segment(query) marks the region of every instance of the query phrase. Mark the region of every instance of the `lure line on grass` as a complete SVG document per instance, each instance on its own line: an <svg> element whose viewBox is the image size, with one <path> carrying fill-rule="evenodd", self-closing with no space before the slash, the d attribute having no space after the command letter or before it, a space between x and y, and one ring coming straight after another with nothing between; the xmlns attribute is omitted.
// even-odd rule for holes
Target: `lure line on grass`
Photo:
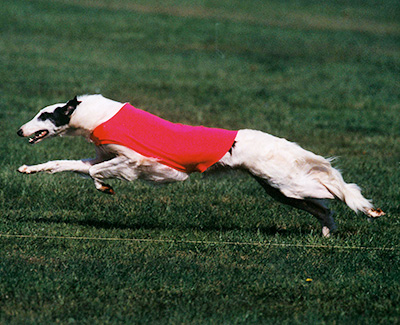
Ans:
<svg viewBox="0 0 400 325"><path fill-rule="evenodd" d="M253 246L266 247L272 247L283 248L287 247L296 248L317 248L332 249L355 250L395 251L400 249L400 246L386 247L360 246L350 246L328 245L304 244L277 243L265 242L245 242L223 241L207 241L185 240L159 239L133 238L100 237L87 237L83 236L79 237L73 236L60 236L38 235L8 234L0 234L0 238L8 238L31 239L65 240L100 241L110 241L131 242L142 243L146 242L153 243L165 243L186 244L219 245Z"/></svg>

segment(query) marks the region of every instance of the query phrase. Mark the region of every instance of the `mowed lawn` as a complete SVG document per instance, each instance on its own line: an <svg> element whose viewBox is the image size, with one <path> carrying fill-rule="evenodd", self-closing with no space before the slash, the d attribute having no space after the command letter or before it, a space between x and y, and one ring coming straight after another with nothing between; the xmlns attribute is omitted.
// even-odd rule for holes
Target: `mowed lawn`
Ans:
<svg viewBox="0 0 400 325"><path fill-rule="evenodd" d="M215 0L205 1L51 0L13 0L0 3L0 324L41 324L58 323L103 324L107 323L192 324L400 324L400 140L400 4L397 0L379 1L300 1ZM156 186L140 182L111 181L117 195L109 196L96 192L92 181L69 173L22 175L15 172L21 164L34 164L56 159L78 159L94 156L93 146L79 138L57 138L32 146L16 135L18 127L33 117L41 107L88 93L101 93L107 97L136 106L176 122L233 129L253 128L284 137L326 157L338 157L334 164L342 170L345 180L359 184L366 196L388 214L371 224L338 201L332 203L339 229L334 238L321 238L319 223L312 216L280 205L265 195L262 188L245 174L230 172L225 175L194 175L184 183Z"/></svg>

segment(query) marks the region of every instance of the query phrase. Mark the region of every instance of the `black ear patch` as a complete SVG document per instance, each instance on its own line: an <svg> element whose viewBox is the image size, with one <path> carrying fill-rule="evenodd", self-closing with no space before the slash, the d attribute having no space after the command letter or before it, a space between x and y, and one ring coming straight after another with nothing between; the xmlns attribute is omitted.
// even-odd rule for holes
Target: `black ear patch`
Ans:
<svg viewBox="0 0 400 325"><path fill-rule="evenodd" d="M66 105L61 107L57 107L52 113L48 112L45 112L41 114L38 118L38 119L43 121L48 120L50 120L55 126L59 127L68 124L70 120L70 117L75 110L77 106L82 102L78 101L76 95L73 100L68 101Z"/></svg>
<svg viewBox="0 0 400 325"><path fill-rule="evenodd" d="M72 100L68 101L66 105L65 106L66 108L65 115L69 116L72 115L72 114L76 108L76 107L82 102L77 100L77 96L75 96Z"/></svg>

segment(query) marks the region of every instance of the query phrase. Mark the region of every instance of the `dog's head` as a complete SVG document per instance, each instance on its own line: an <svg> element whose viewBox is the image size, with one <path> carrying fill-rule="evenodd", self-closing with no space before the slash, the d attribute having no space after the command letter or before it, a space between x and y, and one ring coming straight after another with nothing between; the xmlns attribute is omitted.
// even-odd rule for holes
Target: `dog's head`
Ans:
<svg viewBox="0 0 400 325"><path fill-rule="evenodd" d="M29 137L29 143L34 144L39 142L45 138L61 135L67 131L71 116L77 107L81 103L76 97L64 104L55 104L44 108L30 121L25 124L18 130L17 134L22 137Z"/></svg>

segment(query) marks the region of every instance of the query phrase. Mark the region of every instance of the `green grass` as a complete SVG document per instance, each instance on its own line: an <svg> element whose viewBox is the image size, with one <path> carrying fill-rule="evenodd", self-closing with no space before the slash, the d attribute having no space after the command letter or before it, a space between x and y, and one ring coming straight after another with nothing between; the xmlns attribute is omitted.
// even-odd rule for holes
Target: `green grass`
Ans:
<svg viewBox="0 0 400 325"><path fill-rule="evenodd" d="M400 6L398 1L228 1L119 1L16 0L3 2L0 11L0 118L0 234L32 236L27 238L0 236L0 323L173 323L386 324L400 323L400 194L399 136L400 82ZM318 222L308 215L282 206L267 197L256 183L245 175L233 172L223 177L194 174L188 182L163 186L111 181L118 195L106 196L98 193L90 180L69 174L27 176L16 173L17 166L57 159L75 159L94 156L93 147L81 139L58 138L31 147L16 135L16 130L43 106L70 99L76 94L99 93L122 102L126 101L176 122L231 128L255 128L290 139L321 155L340 157L336 164L342 171L346 180L360 185L365 195L387 212L387 216L371 224L339 202L332 203L339 229L335 238L321 238ZM331 246L348 247L396 247L392 250L335 248ZM125 240L64 239L59 237L118 238ZM274 245L236 245L223 242L270 243ZM137 242L128 239L150 239Z"/></svg>

